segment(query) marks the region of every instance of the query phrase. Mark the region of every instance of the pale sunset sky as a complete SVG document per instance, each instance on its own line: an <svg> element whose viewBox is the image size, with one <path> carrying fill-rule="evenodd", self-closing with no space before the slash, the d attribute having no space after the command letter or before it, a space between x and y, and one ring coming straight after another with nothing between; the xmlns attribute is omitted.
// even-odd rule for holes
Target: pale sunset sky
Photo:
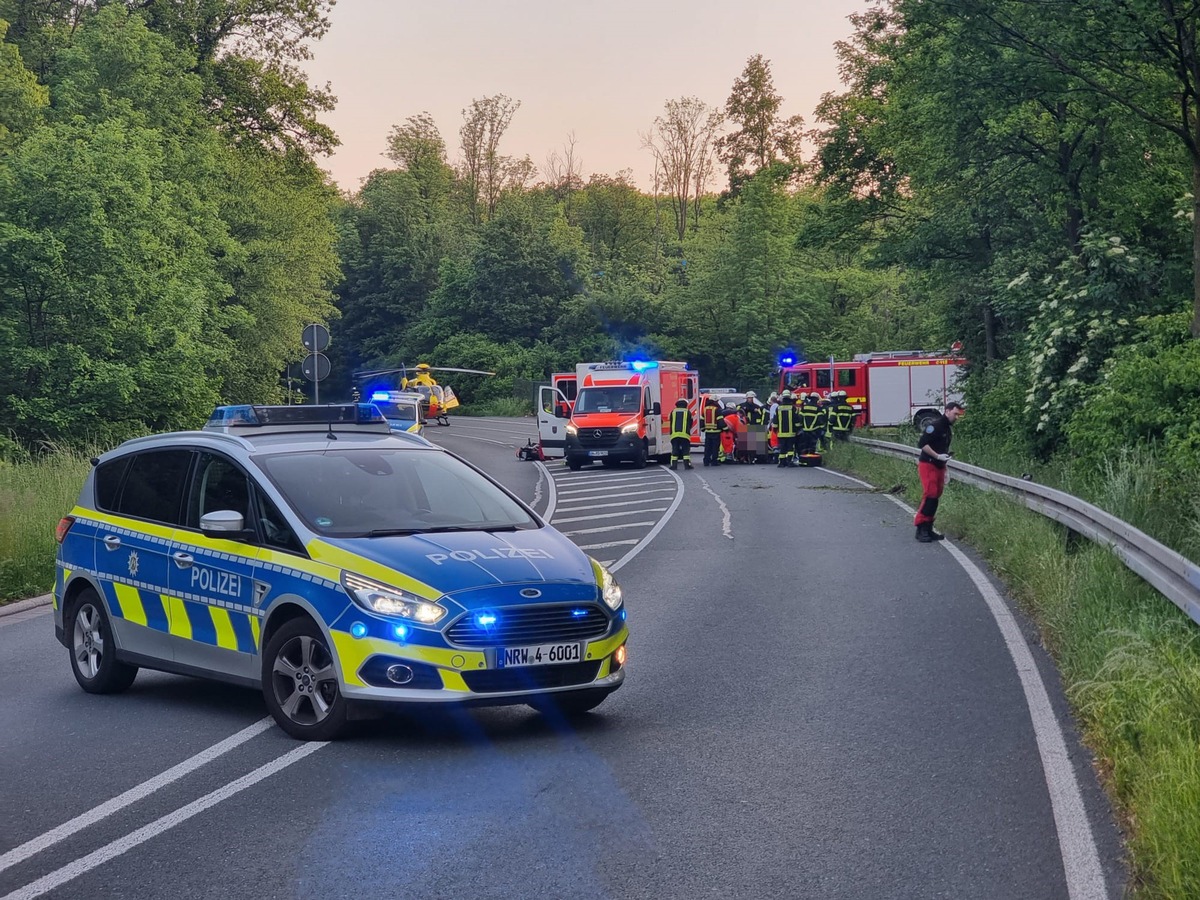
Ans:
<svg viewBox="0 0 1200 900"><path fill-rule="evenodd" d="M833 44L853 33L847 17L868 7L868 0L760 0L746 4L705 0L615 0L590 3L572 0L340 0L332 11L330 32L316 47L306 67L313 84L330 82L339 104L325 119L343 142L332 157L320 161L344 190L357 190L372 169L390 165L383 155L390 126L426 109L433 116L446 142L451 162L457 161L462 111L475 98L502 93L522 102L499 149L508 156L530 156L541 173L550 150L560 149L573 131L584 177L628 168L643 188L651 182L653 164L638 133L647 131L667 99L691 95L722 108L748 57L761 52L770 62L777 92L784 98L782 116L803 115L807 127L814 125L813 110L824 92L841 90Z"/></svg>

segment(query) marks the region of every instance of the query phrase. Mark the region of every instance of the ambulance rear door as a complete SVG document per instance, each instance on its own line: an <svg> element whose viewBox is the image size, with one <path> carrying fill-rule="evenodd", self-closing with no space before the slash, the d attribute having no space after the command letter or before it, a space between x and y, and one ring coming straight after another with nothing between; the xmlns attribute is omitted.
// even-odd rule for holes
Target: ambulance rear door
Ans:
<svg viewBox="0 0 1200 900"><path fill-rule="evenodd" d="M539 390L539 398L537 416L539 439L544 457L550 458L562 458L565 454L565 428L569 420L569 414L563 417L562 412L569 409L568 402L564 395L552 385L540 385Z"/></svg>

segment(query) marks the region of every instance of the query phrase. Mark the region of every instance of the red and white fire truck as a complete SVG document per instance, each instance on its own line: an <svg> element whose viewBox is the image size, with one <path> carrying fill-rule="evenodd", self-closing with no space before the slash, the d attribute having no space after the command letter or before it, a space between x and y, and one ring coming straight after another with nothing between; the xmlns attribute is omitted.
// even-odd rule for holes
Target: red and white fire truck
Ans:
<svg viewBox="0 0 1200 900"><path fill-rule="evenodd" d="M824 397L835 391L844 391L848 402L856 409L855 426L893 426L912 423L922 427L941 414L947 401L963 399L958 383L960 372L968 361L957 353L962 347L956 344L949 353L928 353L920 350L879 352L855 355L852 361L807 362L781 367L779 390L815 392Z"/></svg>
<svg viewBox="0 0 1200 900"><path fill-rule="evenodd" d="M699 444L698 373L687 368L687 363L674 361L639 360L578 364L575 373L559 373L552 376L552 385L540 387L538 410L539 437L544 457L565 457L570 468L577 469L586 462L599 461L612 465L624 459L640 466L649 458L670 458L670 413L678 399L685 399L693 416L692 444Z"/></svg>

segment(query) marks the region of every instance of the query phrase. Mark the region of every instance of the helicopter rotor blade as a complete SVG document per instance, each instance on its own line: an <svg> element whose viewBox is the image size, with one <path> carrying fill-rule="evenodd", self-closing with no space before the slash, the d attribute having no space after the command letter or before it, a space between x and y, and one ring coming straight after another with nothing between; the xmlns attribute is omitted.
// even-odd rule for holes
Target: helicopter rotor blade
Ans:
<svg viewBox="0 0 1200 900"><path fill-rule="evenodd" d="M451 367L431 367L432 371L456 372L461 373L475 374L491 376L496 376L495 372L485 371L465 368Z"/></svg>

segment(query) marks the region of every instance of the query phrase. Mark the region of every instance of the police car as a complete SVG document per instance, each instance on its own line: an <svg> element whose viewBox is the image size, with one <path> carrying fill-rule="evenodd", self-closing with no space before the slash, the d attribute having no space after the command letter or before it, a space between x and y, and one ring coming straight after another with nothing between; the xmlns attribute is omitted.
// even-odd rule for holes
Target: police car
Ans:
<svg viewBox="0 0 1200 900"><path fill-rule="evenodd" d="M207 677L261 689L269 710L283 729L298 739L331 740L354 715L384 703L520 704L572 714L593 709L624 682L627 627L621 590L609 573L497 483L461 459L412 435L393 434L380 411L368 403L336 406L219 407L203 430L132 439L97 459L73 510L59 523L54 625L80 687L91 693L119 692L131 686L139 667Z"/></svg>

